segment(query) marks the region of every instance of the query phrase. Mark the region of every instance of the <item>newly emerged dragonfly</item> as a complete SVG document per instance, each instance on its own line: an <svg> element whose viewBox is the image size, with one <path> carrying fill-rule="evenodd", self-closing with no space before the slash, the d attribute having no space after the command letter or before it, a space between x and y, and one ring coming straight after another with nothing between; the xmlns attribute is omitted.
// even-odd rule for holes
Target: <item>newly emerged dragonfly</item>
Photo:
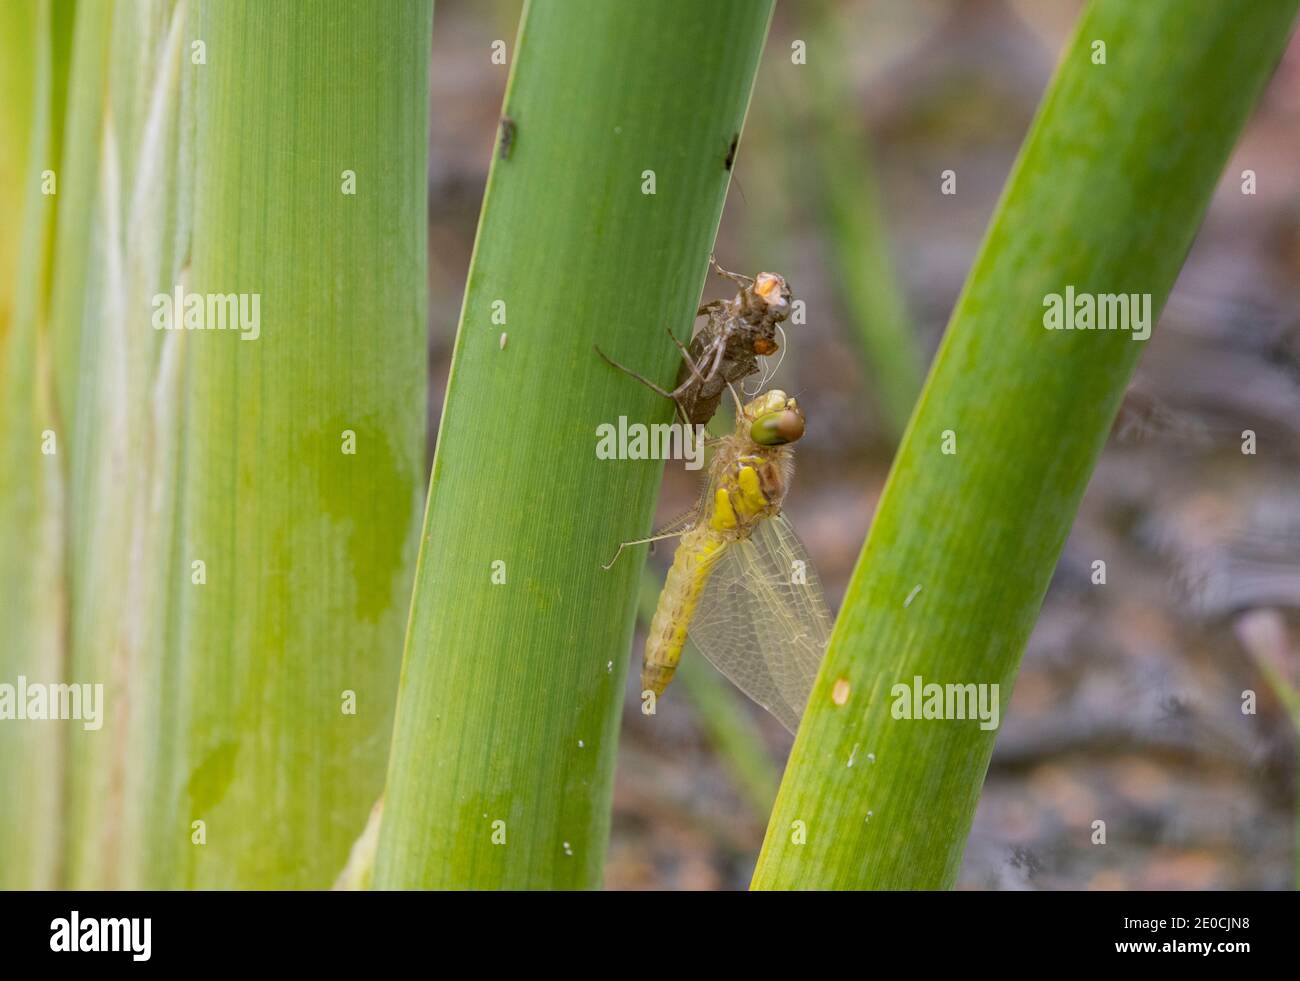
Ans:
<svg viewBox="0 0 1300 981"><path fill-rule="evenodd" d="M792 732L796 731L828 641L832 622L819 581L803 547L781 510L792 472L793 443L804 434L804 418L795 400L779 390L769 390L742 406L738 398L735 432L715 441L707 486L698 506L674 527L644 541L681 536L647 636L641 680L642 689L660 697L671 681L687 639L728 678Z"/></svg>
<svg viewBox="0 0 1300 981"><path fill-rule="evenodd" d="M725 270L711 257L711 262L718 274L735 282L739 288L737 295L730 300L714 300L698 308L696 316L707 316L707 322L693 338L689 346L683 345L668 331L683 357L674 390L668 391L611 358L598 348L597 353L609 363L675 403L683 420L693 425L706 425L717 411L727 384L739 384L760 370L759 358L775 354L780 347L775 337L780 324L791 316L792 294L784 278L778 274L762 272L753 278Z"/></svg>

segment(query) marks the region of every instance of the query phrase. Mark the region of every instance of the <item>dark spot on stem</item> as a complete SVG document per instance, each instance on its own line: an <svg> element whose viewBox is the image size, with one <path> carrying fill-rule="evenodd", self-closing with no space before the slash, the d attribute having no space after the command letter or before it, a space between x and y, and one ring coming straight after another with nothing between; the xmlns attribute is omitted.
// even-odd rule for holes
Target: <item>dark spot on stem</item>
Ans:
<svg viewBox="0 0 1300 981"><path fill-rule="evenodd" d="M724 163L724 170L731 171L734 163L738 144L739 134L735 133L732 138L730 144Z"/></svg>
<svg viewBox="0 0 1300 981"><path fill-rule="evenodd" d="M518 126L510 116L503 116L500 121L500 133L498 151L500 159L508 160L511 154Z"/></svg>

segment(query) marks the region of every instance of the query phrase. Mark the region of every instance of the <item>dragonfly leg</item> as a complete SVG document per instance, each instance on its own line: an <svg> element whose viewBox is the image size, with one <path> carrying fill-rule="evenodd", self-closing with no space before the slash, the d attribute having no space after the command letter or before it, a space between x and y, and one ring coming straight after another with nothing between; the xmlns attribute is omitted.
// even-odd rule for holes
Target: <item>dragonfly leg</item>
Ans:
<svg viewBox="0 0 1300 981"><path fill-rule="evenodd" d="M711 253L710 258L710 263L718 275L731 280L741 287L742 289L746 289L754 285L755 279L723 269L718 263L715 256Z"/></svg>
<svg viewBox="0 0 1300 981"><path fill-rule="evenodd" d="M736 413L736 417L738 421L744 418L744 409L740 398L735 389L734 385L728 379L727 387L731 394L735 404Z"/></svg>
<svg viewBox="0 0 1300 981"><path fill-rule="evenodd" d="M712 362L707 373L707 377L711 378L716 377L721 370L726 350L726 337L719 337L715 342L715 349Z"/></svg>
<svg viewBox="0 0 1300 981"><path fill-rule="evenodd" d="M691 424L689 416L681 401L677 397L673 397L674 405L676 409L676 413L678 418L683 425L688 426Z"/></svg>
<svg viewBox="0 0 1300 981"><path fill-rule="evenodd" d="M632 377L661 396L676 401L677 397L675 393L667 391L637 372L619 363L601 351L599 347L595 346L596 353L610 365Z"/></svg>
<svg viewBox="0 0 1300 981"><path fill-rule="evenodd" d="M718 337L712 342L710 347L705 349L705 355L697 365L690 356L689 351L679 344L682 348L684 359L691 371L692 376L683 382L670 394L675 398L685 393L695 383L703 384L717 376L725 356L726 346L725 338ZM701 370L701 365L708 363L707 370Z"/></svg>
<svg viewBox="0 0 1300 981"><path fill-rule="evenodd" d="M602 569L608 571L613 566L624 549L635 545L651 543L670 538L680 537L685 531L675 531L652 536L637 540L621 543L618 548L615 554L607 564L602 565Z"/></svg>
<svg viewBox="0 0 1300 981"><path fill-rule="evenodd" d="M698 375L696 366L691 365L691 376L681 383L673 392L669 393L670 397L677 398L684 394L697 384L702 384L709 380L710 375Z"/></svg>
<svg viewBox="0 0 1300 981"><path fill-rule="evenodd" d="M691 355L688 347L680 342L669 328L668 333L671 340L681 353L684 362L688 368L694 381L702 385L707 380L702 373ZM682 393L690 382L684 382L675 392Z"/></svg>
<svg viewBox="0 0 1300 981"><path fill-rule="evenodd" d="M706 350L706 354L702 361L712 361L707 371L701 372L700 367L691 357L688 350L678 343L691 375L669 394L677 404L684 422L690 422L689 416L678 401L695 384L703 385L717 375L725 350L725 340L720 338L714 341L712 347Z"/></svg>
<svg viewBox="0 0 1300 981"><path fill-rule="evenodd" d="M629 375L662 397L672 400L675 406L677 415L684 424L690 424L690 418L680 400L680 396L689 388L694 379L690 379L677 389L671 392L662 388L640 374L612 359L596 346L595 349L602 359L615 368Z"/></svg>

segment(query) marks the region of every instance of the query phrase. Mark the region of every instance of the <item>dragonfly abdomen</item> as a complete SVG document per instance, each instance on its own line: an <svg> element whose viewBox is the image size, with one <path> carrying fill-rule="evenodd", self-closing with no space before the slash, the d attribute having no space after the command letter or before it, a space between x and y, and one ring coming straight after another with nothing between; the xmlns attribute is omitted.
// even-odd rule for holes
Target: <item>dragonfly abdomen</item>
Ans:
<svg viewBox="0 0 1300 981"><path fill-rule="evenodd" d="M641 676L642 691L653 691L656 697L662 694L674 676L689 629L689 625L709 577L723 553L728 540L706 525L693 529L682 536L662 591L648 632Z"/></svg>

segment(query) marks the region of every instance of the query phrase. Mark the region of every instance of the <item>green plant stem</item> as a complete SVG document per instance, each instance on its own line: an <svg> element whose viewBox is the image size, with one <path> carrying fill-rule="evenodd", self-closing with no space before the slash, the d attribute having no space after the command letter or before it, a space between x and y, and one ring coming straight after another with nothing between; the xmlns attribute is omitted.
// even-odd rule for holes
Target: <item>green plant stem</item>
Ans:
<svg viewBox="0 0 1300 981"><path fill-rule="evenodd" d="M1274 694L1283 706L1297 739L1295 746L1295 754L1298 768L1300 765L1300 689L1293 685L1281 669L1266 656L1258 656L1254 662ZM1295 819L1296 832L1295 847L1295 880L1297 888L1300 888L1300 779L1298 779ZM1280 652L1285 657L1285 644Z"/></svg>
<svg viewBox="0 0 1300 981"><path fill-rule="evenodd" d="M196 557L214 556L205 588L181 580L180 671L187 713L181 729L190 767L179 814L186 823L206 815L210 830L206 849L188 848L187 883L197 886L328 887L338 875L382 788L417 543L424 464L428 93L432 0L322 0L287 5L227 1L203 4L201 30L212 52L239 51L239 58L209 57L211 76L198 91L192 287L198 292L261 291L264 333L258 341L198 338L189 353L182 570Z"/></svg>
<svg viewBox="0 0 1300 981"><path fill-rule="evenodd" d="M65 883L76 888L323 888L335 881L381 790L418 532L424 444L429 0L309 0L285 5L239 0L137 0L79 4L53 287L57 403L69 417L70 681L104 685L104 725L100 731L69 730ZM256 329L159 329L155 299L180 290L213 315L213 297L238 299L232 317L256 313Z"/></svg>
<svg viewBox="0 0 1300 981"><path fill-rule="evenodd" d="M1098 0L1088 7L1047 93L987 234L899 452L852 581L787 769L753 881L755 888L947 888L954 883L995 737L974 721L893 719L891 688L912 682L998 684L1004 711L1023 650L1081 497L1143 345L1124 331L1047 331L1043 327L1044 298L1071 285L1080 292L1150 294L1154 319L1173 285L1236 137L1283 49L1297 8L1295 0L1232 4L1170 0ZM855 748L876 755L872 765L845 766ZM1106 64L1092 63L1093 41L1106 42ZM956 439L956 453L942 453L946 431ZM796 844L795 822L803 822L807 843Z"/></svg>
<svg viewBox="0 0 1300 981"><path fill-rule="evenodd" d="M494 156L462 314L435 458L406 651L375 875L377 888L493 888L598 886L607 839L620 706L644 550L636 550L608 572L601 569L619 542L646 534L661 473L660 462L596 459L597 427L604 423L669 421L671 406L597 358L593 345L666 385L679 358L664 331L671 326L683 339L692 322L729 177L723 161L743 119L772 4L763 2L671 0L655 5L534 0L525 9L503 112L516 126L510 157Z"/></svg>
<svg viewBox="0 0 1300 981"><path fill-rule="evenodd" d="M21 679L37 687L62 681L66 651L66 587L62 564L64 536L61 512L65 485L63 463L70 447L54 409L48 300L49 255L53 247L56 196L46 193L45 172L59 173L62 92L67 75L70 25L50 0L6 8L0 23L8 32L0 42L0 58L17 48L16 64L30 63L33 74L29 104L4 111L1 136L13 138L25 156L17 188L4 192L16 204L13 231L6 229L0 255L0 440L0 620L5 635L0 646L0 682L18 688ZM52 888L58 881L66 722L10 718L0 723L0 889Z"/></svg>

